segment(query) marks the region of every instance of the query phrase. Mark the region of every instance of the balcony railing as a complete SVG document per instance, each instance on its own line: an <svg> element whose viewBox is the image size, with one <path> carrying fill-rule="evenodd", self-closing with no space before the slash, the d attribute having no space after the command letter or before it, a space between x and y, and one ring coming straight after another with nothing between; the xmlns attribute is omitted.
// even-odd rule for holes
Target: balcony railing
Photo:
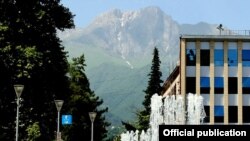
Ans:
<svg viewBox="0 0 250 141"><path fill-rule="evenodd" d="M220 35L237 35L250 36L250 30L220 30Z"/></svg>

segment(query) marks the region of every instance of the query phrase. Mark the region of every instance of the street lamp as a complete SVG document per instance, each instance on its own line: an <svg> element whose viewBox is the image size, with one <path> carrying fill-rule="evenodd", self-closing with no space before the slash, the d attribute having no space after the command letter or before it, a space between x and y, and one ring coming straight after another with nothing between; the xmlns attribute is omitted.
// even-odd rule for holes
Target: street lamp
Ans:
<svg viewBox="0 0 250 141"><path fill-rule="evenodd" d="M18 141L18 135L19 121L19 107L21 106L20 103L20 97L23 91L24 87L24 85L16 84L18 85L14 85L14 89L17 97L16 103L17 101L17 106L16 121L16 141Z"/></svg>
<svg viewBox="0 0 250 141"><path fill-rule="evenodd" d="M54 100L58 113L57 127L57 140L59 138L60 130L60 111L63 105L64 101L62 100Z"/></svg>
<svg viewBox="0 0 250 141"><path fill-rule="evenodd" d="M96 115L96 112L89 112L89 116L91 121L91 141L93 141L93 136L94 132L93 134L94 130L93 125Z"/></svg>

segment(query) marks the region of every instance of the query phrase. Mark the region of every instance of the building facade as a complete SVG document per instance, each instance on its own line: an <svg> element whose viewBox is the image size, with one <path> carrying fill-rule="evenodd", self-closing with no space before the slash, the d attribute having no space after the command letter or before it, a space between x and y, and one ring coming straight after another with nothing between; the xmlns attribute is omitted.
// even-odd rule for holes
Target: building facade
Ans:
<svg viewBox="0 0 250 141"><path fill-rule="evenodd" d="M180 62L179 71L180 75L178 79L180 84L180 94L184 96L188 93L193 93L202 95L204 99L205 110L207 117L204 121L214 124L218 123L231 124L239 124L250 123L250 36L240 35L182 35L180 38Z"/></svg>

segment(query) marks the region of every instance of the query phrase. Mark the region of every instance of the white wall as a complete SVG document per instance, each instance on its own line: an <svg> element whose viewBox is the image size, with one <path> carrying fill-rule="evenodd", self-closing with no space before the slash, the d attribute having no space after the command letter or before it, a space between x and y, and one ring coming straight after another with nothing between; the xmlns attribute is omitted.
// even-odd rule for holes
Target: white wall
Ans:
<svg viewBox="0 0 250 141"><path fill-rule="evenodd" d="M215 42L215 49L223 49L223 42Z"/></svg>
<svg viewBox="0 0 250 141"><path fill-rule="evenodd" d="M208 49L209 50L210 49L209 44L209 42L201 42L201 49Z"/></svg>
<svg viewBox="0 0 250 141"><path fill-rule="evenodd" d="M187 42L186 45L186 49L195 49L195 42Z"/></svg>
<svg viewBox="0 0 250 141"><path fill-rule="evenodd" d="M243 106L250 106L250 94L243 94Z"/></svg>
<svg viewBox="0 0 250 141"><path fill-rule="evenodd" d="M248 42L243 42L243 49L246 50L250 50L250 43Z"/></svg>
<svg viewBox="0 0 250 141"><path fill-rule="evenodd" d="M210 70L209 72L210 68L209 66L201 66L200 69L200 76L203 77L209 77L210 75Z"/></svg>
<svg viewBox="0 0 250 141"><path fill-rule="evenodd" d="M243 67L243 71L242 69L243 73L242 74L243 76L244 77L250 77L250 67Z"/></svg>
<svg viewBox="0 0 250 141"><path fill-rule="evenodd" d="M224 104L224 94L215 94L214 97L215 95L214 101L214 105L221 106L225 105ZM229 104L228 102L229 106L238 106L238 94L229 94L229 100L228 98ZM203 102L204 106L210 106L210 94L202 94L200 95L204 98ZM250 94L243 94L243 106L250 106Z"/></svg>
<svg viewBox="0 0 250 141"><path fill-rule="evenodd" d="M237 105L238 101L238 94L229 94L229 106L238 106L238 103Z"/></svg>
<svg viewBox="0 0 250 141"><path fill-rule="evenodd" d="M224 72L224 67L216 66L214 72L215 70L215 75L214 73L215 77L223 77L224 75L222 74L224 74L223 70Z"/></svg>
<svg viewBox="0 0 250 141"><path fill-rule="evenodd" d="M215 94L214 97L214 105L215 105L219 106L217 105L222 106L224 105L223 102L224 104L223 100L224 94Z"/></svg>
<svg viewBox="0 0 250 141"><path fill-rule="evenodd" d="M196 67L194 66L187 66L186 69L186 76L189 77L195 77L196 75Z"/></svg>
<svg viewBox="0 0 250 141"><path fill-rule="evenodd" d="M237 77L238 70L237 66L233 66L235 67L228 67L228 77Z"/></svg>

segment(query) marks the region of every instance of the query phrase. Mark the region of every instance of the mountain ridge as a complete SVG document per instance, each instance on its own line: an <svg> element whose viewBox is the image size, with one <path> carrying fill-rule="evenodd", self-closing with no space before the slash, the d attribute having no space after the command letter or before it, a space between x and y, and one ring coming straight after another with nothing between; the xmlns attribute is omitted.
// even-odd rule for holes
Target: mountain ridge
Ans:
<svg viewBox="0 0 250 141"><path fill-rule="evenodd" d="M165 80L178 59L179 55L179 38L181 34L218 34L218 32L215 25L210 24L203 22L198 23L194 25L190 24L180 24L171 18L172 17L163 12L160 8L152 6L137 10L124 12L118 9L114 9L99 15L91 24L84 28L78 28L57 33L58 34L67 52L68 50L69 59L73 57L77 57L84 53L87 67L86 68L86 73L89 79L91 87L95 92L99 96L104 100L104 106L109 107L109 119L113 118L110 116L118 117L122 120L130 120L135 118L135 111L141 109L144 96L143 90L147 88L148 74L150 70L153 48L157 47L159 51L161 63L161 70L163 73L162 79ZM116 121L110 121L115 124L120 124Z"/></svg>

